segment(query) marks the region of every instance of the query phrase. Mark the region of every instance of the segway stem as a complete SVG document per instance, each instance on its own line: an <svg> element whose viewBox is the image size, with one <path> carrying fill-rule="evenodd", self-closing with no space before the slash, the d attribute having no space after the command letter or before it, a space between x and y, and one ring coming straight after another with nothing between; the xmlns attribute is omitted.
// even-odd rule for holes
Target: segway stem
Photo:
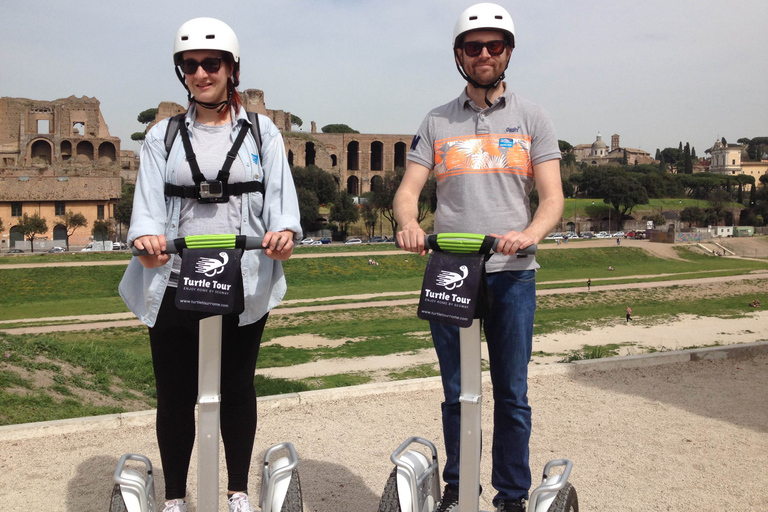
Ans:
<svg viewBox="0 0 768 512"><path fill-rule="evenodd" d="M200 320L199 337L198 390L198 507L199 512L217 512L219 508L219 418L221 398L220 392L222 315L217 315Z"/></svg>
<svg viewBox="0 0 768 512"><path fill-rule="evenodd" d="M479 508L479 494L480 486L479 482L481 453L481 410L482 394L481 349L480 337L481 323L480 319L475 319L470 327L460 329L460 362L461 380L460 399L460 450L459 493L458 512L477 512Z"/></svg>

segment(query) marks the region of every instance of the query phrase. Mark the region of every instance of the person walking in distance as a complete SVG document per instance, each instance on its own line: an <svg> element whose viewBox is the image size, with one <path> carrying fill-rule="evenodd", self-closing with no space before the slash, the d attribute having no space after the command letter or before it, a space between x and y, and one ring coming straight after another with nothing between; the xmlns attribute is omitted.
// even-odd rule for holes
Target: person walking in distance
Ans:
<svg viewBox="0 0 768 512"><path fill-rule="evenodd" d="M591 278L588 278L587 284L588 290L589 292L591 289Z"/></svg>
<svg viewBox="0 0 768 512"><path fill-rule="evenodd" d="M453 32L453 51L457 69L467 83L458 98L428 113L412 142L405 174L393 202L395 216L402 229L397 234L398 242L405 250L425 255L424 232L417 220L418 197L432 171L438 180L434 232L472 232L499 237L497 252L487 261L488 283L493 295L492 309L483 324L488 347L494 399L494 424L492 446L492 484L496 491L493 501L497 511L524 511L530 485L529 442L531 431L531 411L527 397L527 368L531 355L535 300L535 258L515 258L515 251L543 241L561 219L564 203L560 174L558 142L549 117L540 107L516 95L503 79L517 41L513 21L507 10L497 4L483 3L471 6L460 15ZM440 366L445 399L441 408L446 457L443 478L446 484L438 510L442 512L454 509L458 501L460 406L459 328L436 322L429 323ZM535 184L540 200L535 216L530 214L529 195Z"/></svg>
<svg viewBox="0 0 768 512"><path fill-rule="evenodd" d="M628 323L633 320L631 317L632 311L630 307L628 305L626 308L626 322Z"/></svg>

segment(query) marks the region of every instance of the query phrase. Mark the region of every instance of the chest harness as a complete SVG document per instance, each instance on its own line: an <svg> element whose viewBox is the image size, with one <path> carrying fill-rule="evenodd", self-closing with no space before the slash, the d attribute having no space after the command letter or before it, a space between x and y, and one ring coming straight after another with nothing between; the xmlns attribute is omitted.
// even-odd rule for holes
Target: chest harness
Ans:
<svg viewBox="0 0 768 512"><path fill-rule="evenodd" d="M172 117L168 125L165 137L166 150L168 155L175 139L176 133L180 132L186 156L195 185L184 186L165 183L165 195L169 196L196 199L200 203L227 203L230 196L253 192L264 194L264 186L262 181L256 181L229 183L230 169L249 130L242 126L232 146L227 155L225 161L218 173L216 178L212 180L206 180L197 163L195 154L193 150L185 120L184 113ZM257 151L261 160L261 136L257 113L247 112L251 125L250 130L256 141Z"/></svg>

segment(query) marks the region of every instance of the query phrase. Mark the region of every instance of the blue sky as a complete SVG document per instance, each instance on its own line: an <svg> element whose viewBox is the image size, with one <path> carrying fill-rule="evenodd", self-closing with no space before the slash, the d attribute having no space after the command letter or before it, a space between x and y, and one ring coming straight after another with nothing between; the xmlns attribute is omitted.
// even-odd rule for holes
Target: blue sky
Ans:
<svg viewBox="0 0 768 512"><path fill-rule="evenodd" d="M218 17L232 26L240 39L242 59L241 87L264 90L267 108L286 110L302 118L305 132L313 119L319 128L329 123L345 123L364 133L413 134L427 111L456 97L464 85L452 61L451 37L456 18L472 1L357 0L209 1L186 0L110 2L99 0L3 0L0 11L5 27L0 33L0 95L48 101L72 95L98 98L111 134L122 138L123 149L139 149L129 135L144 128L136 120L137 114L166 100L184 104L186 96L172 69L172 37L185 20L201 16ZM641 2L539 0L535 2L512 1L498 2L509 10L515 22L517 43L507 74L507 84L518 94L543 106L551 115L558 137L573 144L592 143L599 131L609 143L611 134L620 133L622 146L644 149L653 155L656 149L690 142L701 157L719 136L734 142L741 137L768 136L768 58L768 3L763 0L649 0Z"/></svg>

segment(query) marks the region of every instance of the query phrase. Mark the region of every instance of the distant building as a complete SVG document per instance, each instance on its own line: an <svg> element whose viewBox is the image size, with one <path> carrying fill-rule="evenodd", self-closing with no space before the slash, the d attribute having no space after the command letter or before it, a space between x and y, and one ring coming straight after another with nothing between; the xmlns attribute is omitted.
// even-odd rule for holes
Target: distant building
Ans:
<svg viewBox="0 0 768 512"><path fill-rule="evenodd" d="M711 161L709 171L716 174L740 174L742 164L741 158L743 147L741 144L723 144L721 140L717 140L711 149Z"/></svg>
<svg viewBox="0 0 768 512"><path fill-rule="evenodd" d="M600 133L598 133L595 141L591 144L582 144L574 146L573 153L578 163L584 162L588 165L619 165L625 161L628 165L653 163L654 161L650 154L640 149L628 148L624 148L620 146L620 136L617 134L612 135L610 149L602 139Z"/></svg>
<svg viewBox="0 0 768 512"><path fill-rule="evenodd" d="M100 102L94 98L72 96L52 101L44 101L6 97L0 98L0 216L6 229L0 236L0 248L8 250L24 240L17 223L24 214L31 216L36 213L47 221L48 232L40 235L36 249L65 244L67 234L62 218L69 210L85 215L89 226L77 229L70 239L70 245L85 245L88 241L95 220L110 221L113 217L113 209L121 194L121 171L130 172L135 164L132 151L121 151L119 138L111 136L100 110Z"/></svg>
<svg viewBox="0 0 768 512"><path fill-rule="evenodd" d="M717 140L710 150L711 158L709 172L727 175L744 175L753 177L757 185L760 185L759 179L763 175L768 174L768 161L752 162L742 162L742 155L745 148L740 144L723 144L721 140ZM746 185L748 191L750 186Z"/></svg>

